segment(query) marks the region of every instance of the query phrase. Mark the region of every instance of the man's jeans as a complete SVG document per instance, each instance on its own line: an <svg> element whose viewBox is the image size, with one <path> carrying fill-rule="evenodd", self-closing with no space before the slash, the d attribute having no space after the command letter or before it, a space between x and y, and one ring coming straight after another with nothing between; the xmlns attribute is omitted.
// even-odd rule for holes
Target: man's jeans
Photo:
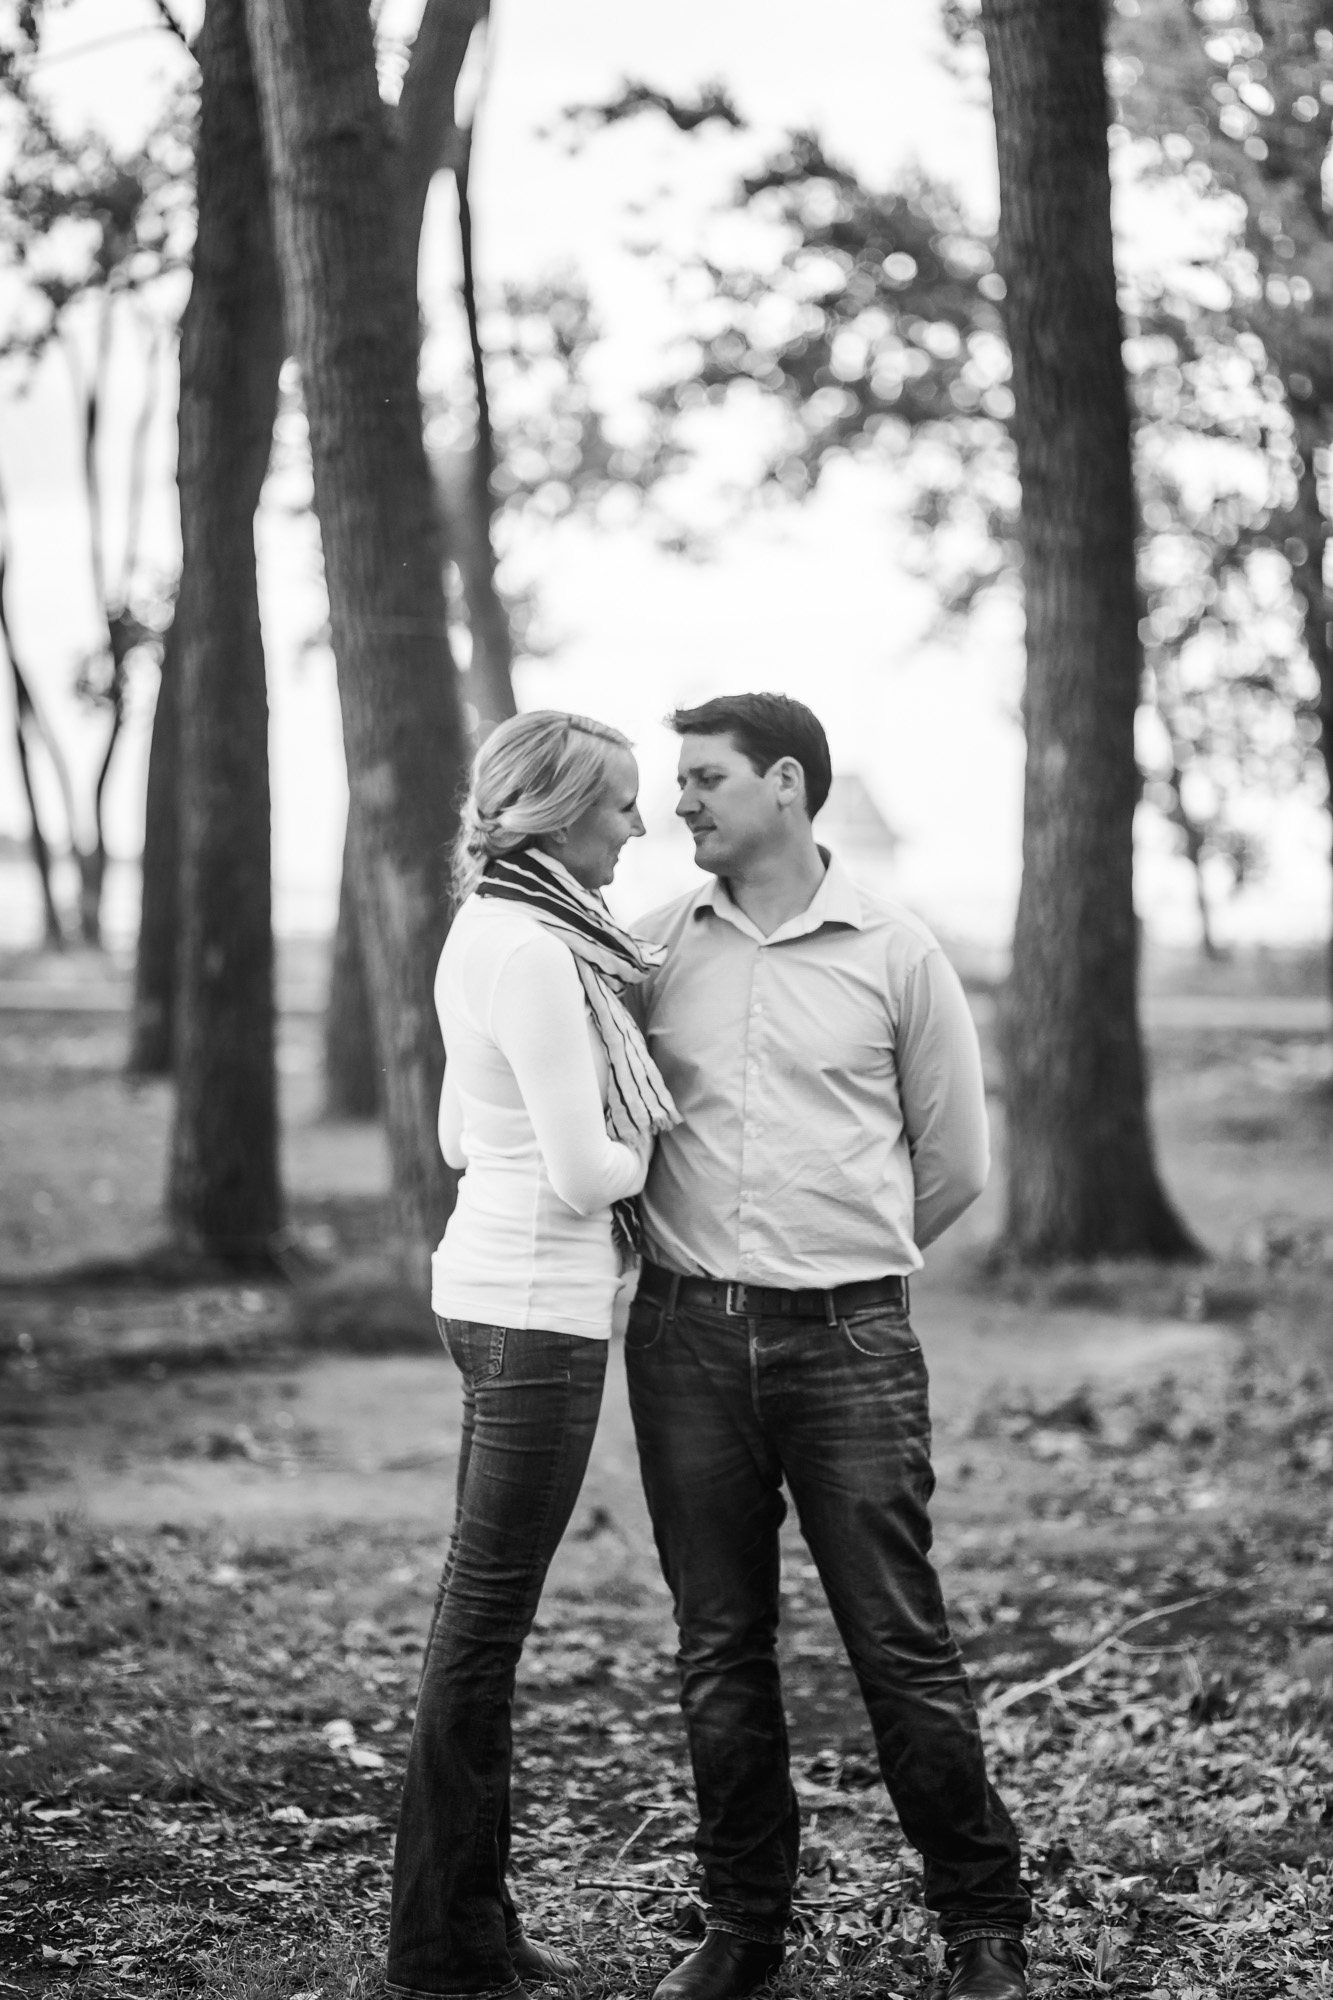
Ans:
<svg viewBox="0 0 1333 2000"><path fill-rule="evenodd" d="M907 1840L923 1855L925 1897L947 1942L983 1935L1019 1937L1030 1914L1014 1825L987 1778L976 1712L932 1564L928 1503L933 1490L926 1368L904 1308L876 1305L838 1321L742 1316L651 1301L633 1306L626 1341L630 1394L647 1500L679 1627L681 1691L699 1807L698 1849L712 1926L755 1941L780 1938L790 1913L800 1838L776 1655L779 1608L779 1539L785 1479L869 1713L883 1776Z"/></svg>
<svg viewBox="0 0 1333 2000"><path fill-rule="evenodd" d="M454 1528L429 1635L405 1779L395 1856L387 1983L392 1992L429 1995L496 1996L521 1990L507 1949L520 1924L505 1884L510 1832L511 1717L516 1670L551 1561L577 1500L597 1423L607 1358L606 1342L558 1333L441 1320L441 1332L464 1380L464 1408Z"/></svg>

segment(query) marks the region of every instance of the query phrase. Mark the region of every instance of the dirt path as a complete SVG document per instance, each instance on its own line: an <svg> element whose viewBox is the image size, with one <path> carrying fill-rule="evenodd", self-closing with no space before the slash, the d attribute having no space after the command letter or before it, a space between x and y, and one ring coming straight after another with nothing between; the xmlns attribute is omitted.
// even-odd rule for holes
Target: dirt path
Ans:
<svg viewBox="0 0 1333 2000"><path fill-rule="evenodd" d="M228 1368L116 1381L69 1396L33 1388L26 1424L7 1429L4 1510L13 1522L71 1515L105 1528L220 1524L244 1539L268 1540L339 1523L443 1532L450 1511L460 1410L457 1375L441 1352L421 1356L325 1357L288 1368ZM940 1488L936 1510L946 1548L983 1532L1030 1530L1033 1515L1068 1483L1069 1457L1063 1448L1044 1459L1016 1450L1006 1435L986 1436L985 1413L1002 1408L1078 1406L1079 1391L1091 1408L1128 1396L1142 1398L1166 1380L1218 1384L1233 1356L1236 1336L1216 1327L1168 1321L1152 1325L1088 1313L1047 1313L1035 1322L1016 1305L978 1310L975 1302L949 1293L922 1301L917 1317L932 1367ZM641 1577L654 1566L626 1399L623 1354L616 1344L595 1452L571 1534L572 1544L609 1527L622 1545L623 1559Z"/></svg>

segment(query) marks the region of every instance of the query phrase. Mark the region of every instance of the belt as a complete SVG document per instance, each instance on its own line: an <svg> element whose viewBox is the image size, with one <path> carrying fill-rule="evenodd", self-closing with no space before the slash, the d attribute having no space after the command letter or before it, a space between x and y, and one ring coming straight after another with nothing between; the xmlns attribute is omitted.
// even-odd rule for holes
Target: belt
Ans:
<svg viewBox="0 0 1333 2000"><path fill-rule="evenodd" d="M789 1289L682 1275L647 1262L642 1267L637 1298L665 1303L669 1308L702 1308L736 1316L818 1318L831 1325L849 1313L874 1305L894 1305L906 1310L910 1304L908 1278L896 1275L845 1284L828 1289Z"/></svg>

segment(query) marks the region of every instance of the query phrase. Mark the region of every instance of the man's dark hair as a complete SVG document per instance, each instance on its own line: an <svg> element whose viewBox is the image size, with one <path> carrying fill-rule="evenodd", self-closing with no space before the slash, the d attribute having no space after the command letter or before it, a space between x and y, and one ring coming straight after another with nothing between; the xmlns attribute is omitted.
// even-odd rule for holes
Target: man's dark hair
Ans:
<svg viewBox="0 0 1333 2000"><path fill-rule="evenodd" d="M676 710L666 720L678 735L729 735L760 775L781 758L792 757L801 765L805 780L807 809L812 820L827 800L832 780L830 753L824 729L812 711L799 701L776 693L746 693L715 698L693 708Z"/></svg>

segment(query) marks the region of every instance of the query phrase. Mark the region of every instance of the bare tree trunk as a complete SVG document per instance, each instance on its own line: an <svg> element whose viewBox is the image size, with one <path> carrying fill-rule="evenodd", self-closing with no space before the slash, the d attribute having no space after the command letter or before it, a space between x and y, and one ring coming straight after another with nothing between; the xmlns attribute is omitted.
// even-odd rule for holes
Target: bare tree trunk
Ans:
<svg viewBox="0 0 1333 2000"><path fill-rule="evenodd" d="M0 632L10 664L15 694L15 745L30 822L30 846L41 889L46 946L59 950L64 948L65 940L59 912L54 896L50 848L43 829L30 767L27 722L32 713L31 699L24 676L14 655L8 621L3 611L4 564L0 559Z"/></svg>
<svg viewBox="0 0 1333 2000"><path fill-rule="evenodd" d="M1027 630L1024 868L1003 1026L1009 1161L1006 1231L1010 1250L1024 1260L1192 1254L1195 1247L1160 1185L1150 1138L1137 997L1132 832L1140 784L1133 743L1142 667L1138 634L1129 420L1113 259L1100 0L982 0L998 145L1001 204L999 251L1013 368Z"/></svg>
<svg viewBox="0 0 1333 2000"><path fill-rule="evenodd" d="M161 669L149 750L141 872L141 908L137 945L128 1068L133 1075L166 1075L172 1073L178 936L179 855L178 790L179 742L179 663L175 620L164 636Z"/></svg>
<svg viewBox="0 0 1333 2000"><path fill-rule="evenodd" d="M458 481L437 458L432 465L444 529L461 573L473 649L466 691L477 712L480 733L515 710L511 679L512 647L507 616L495 590L490 477L494 454L477 329L470 220L460 179L460 230L463 236L465 305L478 387L479 435L487 443L480 514L472 460L465 460ZM415 38L394 125L398 146L396 166L399 245L415 291L420 236L429 186L436 173L451 166L464 177L471 138L458 132L453 114L457 83L472 35L487 12L487 0L429 0ZM324 1035L324 1072L327 1109L335 1116L374 1116L381 1099L381 1066L374 1043L346 851L343 861Z"/></svg>
<svg viewBox="0 0 1333 2000"><path fill-rule="evenodd" d="M75 849L72 787L57 741L38 711L16 648L8 613L8 592L10 549L8 513L4 492L0 487L0 644L9 662L15 701L15 746L30 822L30 846L41 889L46 946L62 950L66 941L52 882L52 854L42 823L31 771L30 741L40 741L48 752L64 801L71 847Z"/></svg>
<svg viewBox="0 0 1333 2000"><path fill-rule="evenodd" d="M1192 842L1186 853L1193 871L1197 906L1201 928L1201 946L1204 958L1211 963L1220 963L1225 955L1217 942L1212 919L1212 912L1204 872L1204 858L1201 845Z"/></svg>
<svg viewBox="0 0 1333 2000"><path fill-rule="evenodd" d="M484 737L496 723L516 713L512 682L512 638L508 617L496 587L493 531L495 510L492 483L495 467L495 448L476 291L470 184L472 136L469 130L462 145L456 173L462 265L462 291L469 336L477 414L477 441L466 467L455 512L463 530L457 546L472 643L468 690L478 716L478 734Z"/></svg>
<svg viewBox="0 0 1333 2000"><path fill-rule="evenodd" d="M300 366L310 426L316 509L321 525L354 825L352 880L378 1044L384 1065L386 1118L402 1236L412 1261L422 1266L447 1214L452 1191L434 1129L442 1060L432 1001L433 970L448 919L448 856L466 747L448 642L441 568L417 387L417 293L395 239L395 182L386 111L378 96L371 24L362 0L246 0L260 94L290 344Z"/></svg>
<svg viewBox="0 0 1333 2000"><path fill-rule="evenodd" d="M325 1112L334 1118L372 1119L380 1112L381 1078L366 980L354 910L349 846L345 841L343 866L324 1029Z"/></svg>
<svg viewBox="0 0 1333 2000"><path fill-rule="evenodd" d="M178 1089L169 1168L168 1209L175 1231L187 1242L233 1261L266 1261L283 1218L277 1153L267 703L254 552L254 517L269 457L283 347L279 295L256 95L241 0L210 0L200 41L201 101L197 164L198 222L191 294L182 320L179 469L183 562L176 616L180 706L181 933L175 1047Z"/></svg>
<svg viewBox="0 0 1333 2000"><path fill-rule="evenodd" d="M1306 550L1304 561L1293 565L1293 577L1303 605L1303 630L1307 651L1317 674L1319 689L1320 748L1327 777L1327 808L1333 820L1333 609L1325 579L1330 535L1320 498L1319 458L1330 449L1326 440L1327 416L1322 409L1301 403L1288 392L1297 426L1298 462L1297 500L1292 519ZM1328 988L1333 999L1333 930L1331 926L1328 959ZM1330 829L1330 859L1333 863L1333 825Z"/></svg>
<svg viewBox="0 0 1333 2000"><path fill-rule="evenodd" d="M426 0L410 56L394 126L397 149L394 169L398 185L398 229L405 256L412 268L414 288L421 230L429 188L436 173L455 164L458 135L454 112L456 87L474 31L489 12L489 0Z"/></svg>

